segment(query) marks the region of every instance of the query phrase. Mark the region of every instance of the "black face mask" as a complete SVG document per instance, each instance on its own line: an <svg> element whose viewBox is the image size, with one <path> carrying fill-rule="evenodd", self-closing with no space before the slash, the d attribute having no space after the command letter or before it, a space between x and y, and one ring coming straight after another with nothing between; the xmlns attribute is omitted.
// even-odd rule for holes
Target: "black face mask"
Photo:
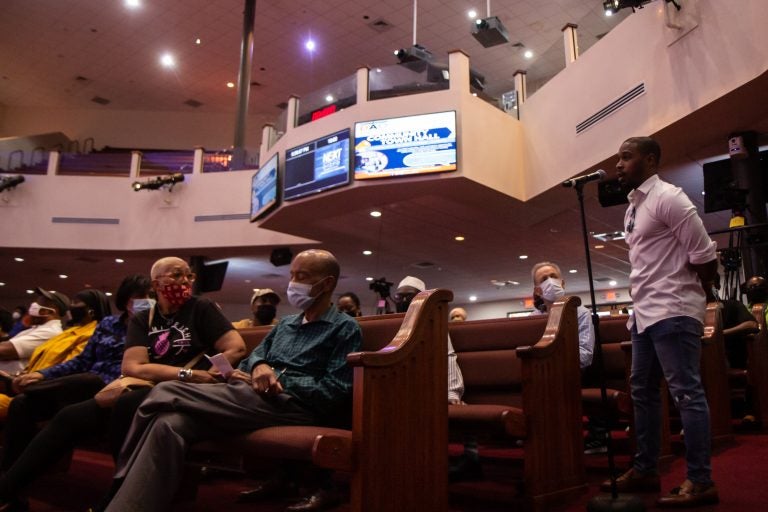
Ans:
<svg viewBox="0 0 768 512"><path fill-rule="evenodd" d="M354 318L355 318L358 316L359 316L356 311L352 310L343 310L342 312Z"/></svg>
<svg viewBox="0 0 768 512"><path fill-rule="evenodd" d="M276 306L267 304L257 306L256 312L254 314L256 321L261 325L267 325L271 324L274 319L276 315Z"/></svg>
<svg viewBox="0 0 768 512"><path fill-rule="evenodd" d="M69 309L70 315L74 324L82 324L86 318L89 310L86 306L81 306L79 307L73 307Z"/></svg>
<svg viewBox="0 0 768 512"><path fill-rule="evenodd" d="M409 306L412 300L412 297L408 298L405 298L401 301L396 303L396 312L400 313L404 313L407 312Z"/></svg>
<svg viewBox="0 0 768 512"><path fill-rule="evenodd" d="M747 299L750 304L758 304L765 303L768 298L768 294L765 289L759 288L755 288L746 292Z"/></svg>

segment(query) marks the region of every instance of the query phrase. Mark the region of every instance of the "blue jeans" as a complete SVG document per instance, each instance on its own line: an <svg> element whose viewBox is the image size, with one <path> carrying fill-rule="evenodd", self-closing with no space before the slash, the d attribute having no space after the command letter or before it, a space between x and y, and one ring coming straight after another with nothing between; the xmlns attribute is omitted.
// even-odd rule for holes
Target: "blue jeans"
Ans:
<svg viewBox="0 0 768 512"><path fill-rule="evenodd" d="M679 316L662 320L649 327L640 335L634 325L632 329L632 365L630 381L631 393L634 404L635 424L638 450L633 465L635 470L642 473L655 472L660 451L661 417L660 383L662 376L666 379L673 402L679 411L685 435L687 478L695 483L711 484L710 445L710 423L709 410L700 376L700 363L702 324L691 317Z"/></svg>

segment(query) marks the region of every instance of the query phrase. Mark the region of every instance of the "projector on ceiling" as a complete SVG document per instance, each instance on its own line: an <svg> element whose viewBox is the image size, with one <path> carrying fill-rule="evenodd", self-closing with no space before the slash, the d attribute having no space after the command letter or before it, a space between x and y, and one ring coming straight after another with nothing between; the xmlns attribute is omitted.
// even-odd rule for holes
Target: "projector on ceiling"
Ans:
<svg viewBox="0 0 768 512"><path fill-rule="evenodd" d="M507 30L498 17L493 16L483 19L477 20L473 25L472 34L478 42L486 48L504 44L509 42L509 36Z"/></svg>

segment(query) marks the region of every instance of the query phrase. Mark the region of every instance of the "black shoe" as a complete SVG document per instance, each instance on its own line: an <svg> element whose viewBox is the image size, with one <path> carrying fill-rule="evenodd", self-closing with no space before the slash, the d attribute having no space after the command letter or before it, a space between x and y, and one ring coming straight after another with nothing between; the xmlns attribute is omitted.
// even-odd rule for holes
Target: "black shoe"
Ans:
<svg viewBox="0 0 768 512"><path fill-rule="evenodd" d="M320 489L297 503L289 506L286 508L286 512L315 512L329 509L341 503L341 496L334 490L330 490Z"/></svg>
<svg viewBox="0 0 768 512"><path fill-rule="evenodd" d="M607 453L607 444L605 439L596 438L592 437L586 437L584 444L584 455Z"/></svg>
<svg viewBox="0 0 768 512"><path fill-rule="evenodd" d="M449 467L449 482L481 480L483 477L483 472L481 462L476 458L471 458L464 455L459 461Z"/></svg>
<svg viewBox="0 0 768 512"><path fill-rule="evenodd" d="M250 503L257 502L271 498L277 497L288 496L294 493L295 489L286 481L279 479L264 480L266 481L257 482L253 488L240 492L236 501L239 503Z"/></svg>

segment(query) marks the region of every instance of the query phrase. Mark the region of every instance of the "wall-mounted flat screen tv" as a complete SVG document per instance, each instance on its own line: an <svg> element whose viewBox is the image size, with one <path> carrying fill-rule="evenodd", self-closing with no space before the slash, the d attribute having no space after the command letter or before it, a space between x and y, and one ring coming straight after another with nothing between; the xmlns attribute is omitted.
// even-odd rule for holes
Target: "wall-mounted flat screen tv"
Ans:
<svg viewBox="0 0 768 512"><path fill-rule="evenodd" d="M286 151L283 193L284 200L291 200L348 184L350 180L350 130L346 129L341 131Z"/></svg>
<svg viewBox="0 0 768 512"><path fill-rule="evenodd" d="M252 178L251 191L251 208L250 219L252 223L262 217L278 204L278 154L276 154L259 168Z"/></svg>
<svg viewBox="0 0 768 512"><path fill-rule="evenodd" d="M355 123L355 159L354 176L356 180L452 171L457 170L456 129L456 115L454 111L444 112Z"/></svg>

